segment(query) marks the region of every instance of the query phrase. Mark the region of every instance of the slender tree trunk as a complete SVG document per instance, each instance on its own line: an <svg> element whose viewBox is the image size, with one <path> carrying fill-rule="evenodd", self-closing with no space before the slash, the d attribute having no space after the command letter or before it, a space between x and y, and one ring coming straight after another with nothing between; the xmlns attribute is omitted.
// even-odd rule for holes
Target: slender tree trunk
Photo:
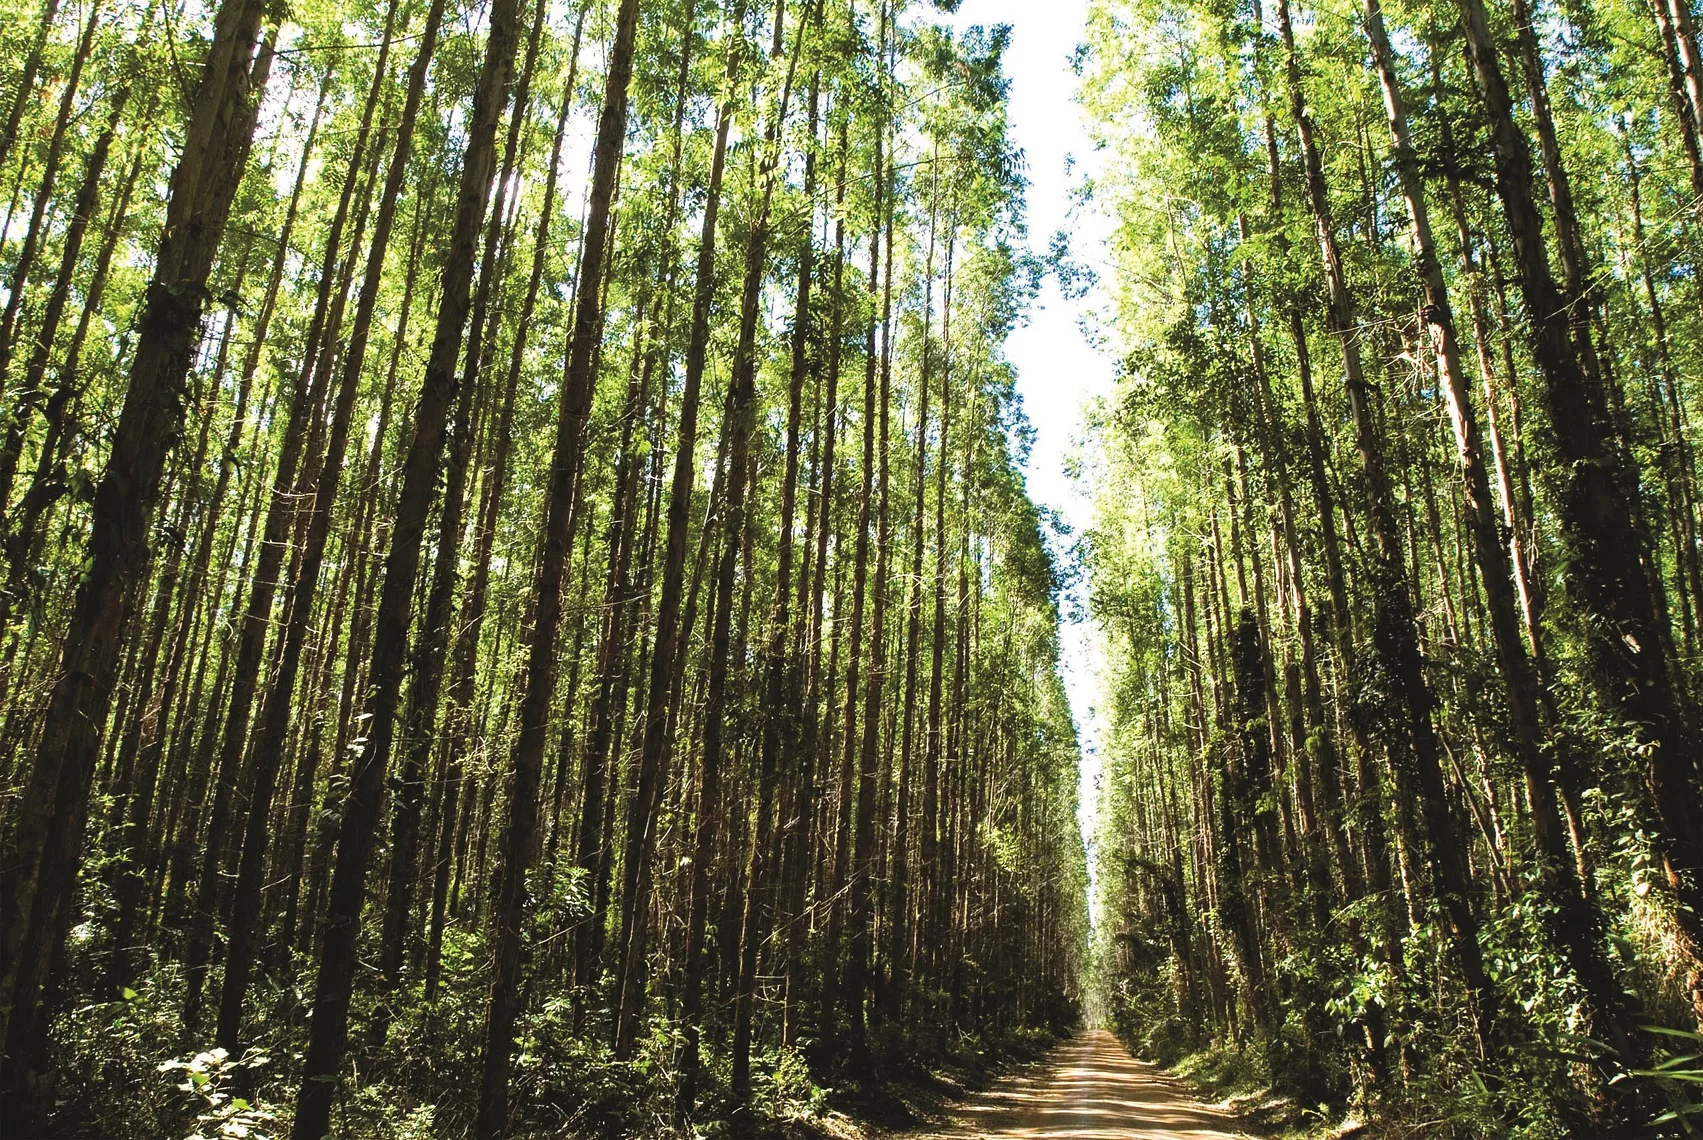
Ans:
<svg viewBox="0 0 1703 1140"><path fill-rule="evenodd" d="M749 1063L758 956L773 903L769 869L777 860L773 846L776 785L783 754L793 750L797 733L797 677L786 653L792 621L790 613L804 377L807 371L812 277L814 270L815 135L818 115L819 73L811 79L807 132L811 142L805 155L804 198L810 209L799 259L791 348L775 586L764 658L763 692L766 709L759 746L756 819L746 863L746 889L737 945L738 955L734 1001L731 1086L735 1102L742 1110L751 1095ZM768 217L790 89L810 18L800 20L781 104L768 133L764 162L761 212L750 239L738 366L749 372L741 415L751 421L743 426L748 435L755 428L755 334L768 235ZM782 7L777 2L776 33L778 47Z"/></svg>
<svg viewBox="0 0 1703 1140"><path fill-rule="evenodd" d="M900 762L892 843L893 856L886 924L886 956L892 972L887 999L889 1016L902 1017L908 982L908 948L904 937L912 925L909 891L909 859L912 769L916 727L919 642L923 617L923 578L930 388L933 380L932 321L940 156L936 146L931 174L929 238L924 270L924 303L919 383L920 391L914 480L914 495L904 657L904 688L902 722L899 745Z"/></svg>
<svg viewBox="0 0 1703 1140"><path fill-rule="evenodd" d="M1380 0L1365 0L1366 28L1383 91L1397 171L1409 217L1417 270L1424 297L1422 316L1427 325L1455 440L1468 522L1498 663L1502 671L1515 752L1522 766L1542 880L1551 908L1551 931L1590 998L1592 1035L1611 1040L1624 1057L1637 1056L1623 1020L1626 1000L1603 951L1596 917L1588 908L1570 868L1549 755L1539 717L1538 675L1523 643L1510 563L1499 532L1467 377L1432 232L1426 196L1409 132L1401 87L1384 23Z"/></svg>
<svg viewBox="0 0 1703 1140"><path fill-rule="evenodd" d="M214 34L191 109L182 156L172 178L161 245L138 323L140 334L105 473L96 491L87 556L43 722L44 728L18 813L14 861L0 880L0 1034L6 1042L7 1079L0 1080L0 1096L10 1100L30 1059L12 1045L31 1040L38 995L68 929L94 771L124 641L126 599L148 558L148 530L166 458L184 425L183 391L203 311L206 285L251 147L257 111L272 63L271 36L261 43L262 6L255 0L226 0L215 17Z"/></svg>
<svg viewBox="0 0 1703 1140"><path fill-rule="evenodd" d="M138 152L124 176L122 188L109 217L106 236L96 256L79 320L66 347L53 392L43 406L44 429L29 487L6 521L12 526L3 543L8 569L5 591L0 592L0 616L9 619L12 604L28 600L26 587L44 539L52 508L68 489L65 454L74 424L77 400L82 389L81 352L94 319L99 315L117 245L142 168L144 154ZM150 123L158 100L151 98L141 121ZM0 642L4 642L7 620L0 620ZM5 655L12 652L16 643L5 642ZM0 657L0 672L5 672L4 659Z"/></svg>
<svg viewBox="0 0 1703 1140"><path fill-rule="evenodd" d="M90 3L85 31L79 41L63 84L59 104L42 169L36 180L31 216L13 265L6 304L0 312L0 391L4 390L16 347L17 322L27 293L36 258L42 247L43 232L61 163L67 127L73 111L83 69L86 65L100 16L99 3Z"/></svg>
<svg viewBox="0 0 1703 1140"><path fill-rule="evenodd" d="M783 130L798 56L795 50L776 111L765 136L761 168L757 173L758 200L747 233L738 340L723 420L723 433L728 459L722 553L716 575L715 621L712 630L685 957L685 972L681 1014L684 1041L676 1119L689 1119L695 1106L701 1030L704 944L710 886L709 873L715 850L720 781L728 714L733 591L737 561L747 546L747 469L751 467L750 449L756 422L756 337L767 258L769 219ZM757 851L767 844L768 816L772 804L773 754L764 743L754 842ZM752 856L747 883L746 927L754 956L763 869L758 856ZM746 1015L744 1058L735 1044L733 1092L740 1106L749 1094L749 1021ZM784 560L777 591L784 600L790 584L790 512L783 523ZM796 481L797 396L789 413L791 478ZM744 659L745 622L742 618L739 659ZM779 639L785 626L784 611L774 635ZM801 21L796 45L802 47L805 22Z"/></svg>
<svg viewBox="0 0 1703 1140"><path fill-rule="evenodd" d="M727 459L721 534L722 547L716 566L706 694L687 920L680 1022L684 1037L675 1119L688 1120L695 1106L699 1059L711 866L715 857L729 697L734 584L747 524L747 477L756 410L756 333L767 252L767 210L773 187L771 157L765 160L762 195L747 233L738 341L724 412L722 432ZM770 141L778 135L778 120Z"/></svg>
<svg viewBox="0 0 1703 1140"><path fill-rule="evenodd" d="M517 0L494 0L489 15L489 35L473 101L454 222L447 248L436 327L419 396L375 622L370 680L372 713L367 744L354 763L339 836L336 861L326 907L309 1038L293 1127L295 1140L317 1140L326 1133L342 1066L355 964L355 950L369 861L380 813L396 717L426 521L442 461L447 421L456 393L456 366L467 316L474 256L492 184L497 124L505 108L518 39Z"/></svg>
<svg viewBox="0 0 1703 1140"><path fill-rule="evenodd" d="M829 894L832 908L826 940L820 1033L832 1039L842 999L841 989L845 979L843 952L849 874L851 870L858 718L870 541L875 485L877 344L879 309L877 290L881 275L882 220L887 186L881 163L883 136L877 127L872 181L880 198L870 234L869 284L871 308L866 332L861 479L855 535L851 609L845 687L844 732L838 779L836 829Z"/></svg>
<svg viewBox="0 0 1703 1140"><path fill-rule="evenodd" d="M835 197L835 244L832 292L829 307L826 373L814 508L816 531L808 620L807 676L802 714L801 766L790 812L793 826L787 919L790 925L786 942L785 988L782 1039L788 1047L796 1043L805 982L803 954L808 937L807 885L813 877L815 840L823 831L814 826L818 810L819 773L825 756L824 721L817 711L823 692L830 695L826 724L832 726L833 673L841 623L836 620L827 670L821 661L824 589L826 581L828 538L834 527L833 497L839 410L838 390L843 344L845 229L843 216L847 157L846 120L841 118ZM844 560L836 559L835 611L838 615L839 581Z"/></svg>
<svg viewBox="0 0 1703 1140"><path fill-rule="evenodd" d="M34 91L34 83L45 47L58 13L60 0L45 0L36 36L17 76L11 104L4 127L0 131L0 167L4 167L16 142L22 120Z"/></svg>
<svg viewBox="0 0 1703 1140"><path fill-rule="evenodd" d="M948 476L951 467L952 363L951 327L953 275L957 223L955 214L948 227L942 322L942 415L935 483L935 535L934 580L929 689L926 719L922 815L919 843L920 913L912 956L932 987L937 980L938 938L942 927L939 873L940 843L940 796L942 749L942 699L946 629L946 562L947 540L945 508Z"/></svg>
<svg viewBox="0 0 1703 1140"><path fill-rule="evenodd" d="M885 630L891 546L889 457L892 360L892 271L894 236L893 177L890 166L886 171L887 228L881 309L880 406L877 434L877 530L869 641L870 647L859 758L850 899L851 951L844 998L852 1055L858 1062L867 1058L865 998L874 961L875 826L877 807L883 689L888 665L885 659ZM881 44L886 45L887 8L883 6ZM882 121L877 129L887 133L891 126Z"/></svg>
<svg viewBox="0 0 1703 1140"><path fill-rule="evenodd" d="M1470 881L1443 780L1436 731L1431 719L1433 699L1421 662L1402 544L1393 510L1394 501L1360 359L1357 319L1336 241L1319 151L1302 89L1287 0L1277 0L1291 110L1300 134L1309 197L1320 241L1330 300L1330 325L1343 347L1348 395L1371 525L1376 543L1372 567L1374 606L1373 640L1381 664L1388 669L1402 707L1404 737L1391 752L1402 795L1417 795L1424 818L1435 891L1448 921L1455 957L1472 996L1472 1015L1481 1052L1493 1053L1497 1003L1478 944L1477 920L1465 892Z"/></svg>
<svg viewBox="0 0 1703 1140"><path fill-rule="evenodd" d="M99 204L100 184L116 133L130 99L130 86L125 83L113 94L107 123L86 161L83 176L62 241L61 260L52 291L47 299L6 428L5 440L0 446L0 509L10 502L12 487L34 411L43 394L42 388L51 354L68 303L84 239ZM10 610L11 597L0 598L0 630L4 630Z"/></svg>
<svg viewBox="0 0 1703 1140"><path fill-rule="evenodd" d="M430 16L419 54L411 70L402 113L382 193L353 326L344 359L329 436L312 497L305 509L305 536L294 583L288 593L281 650L252 749L255 760L248 817L233 902L216 1037L219 1044L234 1054L240 1052L241 1021L248 979L254 959L263 898L262 882L271 831L271 802L291 723L300 658L308 635L337 496L356 396L359 392L376 300L394 221L396 206L410 157L412 138L426 73L435 45L438 22ZM381 50L379 74L383 74L388 38ZM432 13L441 16L441 2Z"/></svg>
<svg viewBox="0 0 1703 1140"><path fill-rule="evenodd" d="M738 75L746 0L740 0L728 25L730 37L724 80L728 93L719 110L697 260L691 320L664 543L663 572L644 718L644 734L634 792L629 804L625 845L615 1048L617 1059L630 1059L635 1044L647 981L643 964L648 940L648 884L656 840L656 817L673 742L669 702L677 658L683 655L681 607L685 586L685 563L696 462L697 419L708 348L710 311L715 285L716 231L729 134L735 111L732 92ZM688 39L695 33L689 22L683 33Z"/></svg>
<svg viewBox="0 0 1703 1140"><path fill-rule="evenodd" d="M218 750L215 787L185 960L186 984L182 1023L191 1032L198 1027L205 980L214 950L214 934L231 832L238 830L231 817L243 783L244 758L249 754L250 713L264 672L263 657L273 618L274 601L295 521L299 496L307 490L298 476L310 425L323 398L343 300L340 286L346 275L338 266L349 209L368 162L377 158L378 147L369 150L371 118L385 80L381 66L369 88L340 199L328 233L301 370L292 393L255 570L249 579L248 596L239 628L236 662ZM258 779L280 760L275 755L259 757ZM357 246L370 199L362 199L354 242ZM386 61L389 36L381 48L381 65Z"/></svg>
<svg viewBox="0 0 1703 1140"><path fill-rule="evenodd" d="M638 0L621 0L597 136L569 362L562 392L554 454L541 529L543 550L534 591L534 623L512 767L513 773L495 905L495 970L491 991L477 1127L480 1138L500 1137L507 1132L507 1085L513 1045L513 1027L520 1010L521 926L524 918L526 875L535 853L540 775L554 681L563 571L573 542L574 490L583 462L583 441L596 383L595 361L603 327L602 281L612 205L626 131L627 99L638 18Z"/></svg>
<svg viewBox="0 0 1703 1140"><path fill-rule="evenodd" d="M1674 902L1670 910L1692 973L1689 986L1703 1024L1703 811L1697 802L1692 740L1681 698L1663 653L1663 617L1643 566L1648 543L1624 490L1628 485L1602 392L1594 390L1574 351L1567 306L1551 275L1525 139L1513 121L1511 101L1481 0L1459 0L1470 60L1484 100L1496 162L1496 185L1511 238L1528 320L1530 347L1540 373L1559 460L1556 477L1566 579L1572 600L1584 616L1592 682L1639 739L1647 801L1644 814Z"/></svg>
<svg viewBox="0 0 1703 1140"><path fill-rule="evenodd" d="M607 917L608 882L614 838L607 823L615 801L608 772L609 757L619 738L629 693L628 652L639 594L631 579L636 498L641 469L634 442L648 403L648 388L667 350L667 335L672 324L676 258L669 256L659 288L666 298L663 315L636 376L631 379L623 419L615 508L610 531L610 565L598 651L598 688L592 702L585 754L581 812L575 862L590 879L593 909L575 941L575 982L582 987L592 983L601 964ZM673 235L678 224L683 123L690 79L695 3L687 3L676 88L665 232ZM668 385L664 379L658 402L665 407ZM661 453L652 440L653 457Z"/></svg>

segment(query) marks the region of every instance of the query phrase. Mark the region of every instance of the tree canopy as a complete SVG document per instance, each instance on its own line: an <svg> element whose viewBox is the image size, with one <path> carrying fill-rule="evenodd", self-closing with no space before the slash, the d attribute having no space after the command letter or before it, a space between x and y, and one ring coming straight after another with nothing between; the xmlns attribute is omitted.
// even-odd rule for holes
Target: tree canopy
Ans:
<svg viewBox="0 0 1703 1140"><path fill-rule="evenodd" d="M1023 417L1002 347L1036 279L1023 228L1024 163L1005 126L1007 29L937 27L928 8L880 0L617 0L148 3L46 0L7 7L0 359L4 591L0 596L0 1036L0 1112L21 1135L344 1134L639 1134L736 1120L748 1132L819 1112L824 1088L878 1090L897 1074L1062 1031L1080 1011L1087 948L1086 869L1076 818L1076 738L1057 671L1057 573L1019 467Z"/></svg>
<svg viewBox="0 0 1703 1140"><path fill-rule="evenodd" d="M1092 191L1116 226L1104 282L1122 375L1089 427L1097 519L1085 542L1094 612L1106 644L1109 769L1099 839L1105 921L1098 953L1108 1014L1126 1036L1164 1058L1206 1052L1313 1105L1439 1136L1678 1134L1697 1112L1694 1035L1703 1012L1697 728L1699 594L1695 455L1699 190L1695 22L1684 1L1425 5L1097 0L1082 69L1082 101L1108 159Z"/></svg>

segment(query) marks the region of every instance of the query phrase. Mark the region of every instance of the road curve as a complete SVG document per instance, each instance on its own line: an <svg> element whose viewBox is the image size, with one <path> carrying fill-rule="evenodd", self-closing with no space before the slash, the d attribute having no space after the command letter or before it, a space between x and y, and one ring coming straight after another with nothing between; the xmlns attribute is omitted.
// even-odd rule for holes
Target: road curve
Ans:
<svg viewBox="0 0 1703 1140"><path fill-rule="evenodd" d="M1151 1064L1133 1060L1111 1032L1091 1029L1058 1046L1044 1061L1003 1078L959 1108L953 1128L926 1134L941 1139L978 1137L999 1140L1233 1140L1241 1135L1228 1114L1198 1102Z"/></svg>

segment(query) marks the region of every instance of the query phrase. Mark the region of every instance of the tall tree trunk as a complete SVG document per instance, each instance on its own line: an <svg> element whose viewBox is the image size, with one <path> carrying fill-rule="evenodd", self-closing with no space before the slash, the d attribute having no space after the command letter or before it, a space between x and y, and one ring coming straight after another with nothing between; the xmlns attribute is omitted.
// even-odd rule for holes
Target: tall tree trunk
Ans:
<svg viewBox="0 0 1703 1140"><path fill-rule="evenodd" d="M227 833L237 830L231 818L241 787L254 698L261 685L265 647L272 627L274 603L296 519L299 498L308 489L298 476L309 429L323 399L344 298L342 289L348 261L340 256L350 207L368 162L376 160L380 147L370 145L371 122L385 79L382 66L376 71L367 95L339 201L328 232L301 369L292 391L259 550L239 628L236 661L217 757L216 780L185 962L187 990L182 1012L185 1029L198 1027L205 979L211 960L227 855L232 845ZM358 246L370 198L362 198L353 244ZM388 35L381 47L381 65L388 61ZM278 763L275 757L260 757L260 768ZM424 44L426 57L434 37L429 34Z"/></svg>
<svg viewBox="0 0 1703 1140"><path fill-rule="evenodd" d="M885 629L891 544L889 459L892 364L892 317L895 176L890 165L885 169L886 235L882 301L879 316L881 332L879 422L875 425L877 452L875 571L873 579L869 644L869 668L866 676L858 770L851 875L849 884L851 944L844 998L852 1055L858 1062L867 1059L866 995L874 962L875 830L881 750L881 718L886 671ZM883 4L880 42L884 62L887 55L888 8ZM892 130L884 116L876 128L885 134ZM893 141L886 139L890 153Z"/></svg>
<svg viewBox="0 0 1703 1140"><path fill-rule="evenodd" d="M648 886L656 839L656 817L673 743L670 698L677 659L683 655L681 608L685 587L685 561L696 467L697 422L710 333L710 307L715 287L716 232L729 135L736 108L733 93L739 69L746 0L740 0L728 22L729 36L724 82L727 92L719 109L697 259L692 310L664 542L663 567L637 777L629 807L623 865L623 902L618 946L620 951L614 1044L617 1059L630 1059L635 1044L647 980L643 962L648 940ZM695 32L689 22L683 34L689 39Z"/></svg>
<svg viewBox="0 0 1703 1140"><path fill-rule="evenodd" d="M746 864L746 890L738 938L738 963L734 997L731 1088L736 1105L743 1109L750 1096L749 1064L758 957L773 904L770 876L777 852L772 850L778 771L784 753L794 750L797 731L797 676L786 650L792 624L790 612L804 378L808 368L810 310L814 268L815 139L819 109L819 72L812 77L808 103L808 142L804 160L803 194L809 212L799 256L792 336L774 597L763 658L764 715L759 750L756 820ZM746 287L750 326L748 345L742 309L741 344L736 364L752 374L743 397L751 405L740 412L752 421L744 430L755 428L755 325L768 236L768 218L791 84L811 18L807 15L799 21L794 50L780 106L768 132L764 162L761 213L751 236ZM777 1L776 42L778 47L783 6Z"/></svg>
<svg viewBox="0 0 1703 1140"><path fill-rule="evenodd" d="M909 893L910 800L917 710L918 658L922 620L929 407L933 362L931 341L939 181L939 149L936 145L930 178L929 235L924 270L924 304L919 382L920 392L914 477L914 509L911 524L911 548L904 648L904 687L902 722L899 743L900 766L894 815L893 856L885 933L887 938L886 956L891 972L887 1001L889 1016L902 1016L908 981L909 950L904 937L912 923Z"/></svg>
<svg viewBox="0 0 1703 1140"><path fill-rule="evenodd" d="M233 902L216 1035L217 1043L234 1054L240 1053L241 1021L264 897L262 883L272 826L271 803L292 719L297 673L310 626L338 491L344 472L344 457L398 201L408 165L416 119L442 13L441 0L432 8L418 54L409 75L404 105L379 203L363 281L344 359L330 431L312 497L305 507L305 534L294 584L289 588L281 650L252 749L255 760L249 799L249 810ZM382 78L389 37L380 53L378 74Z"/></svg>
<svg viewBox="0 0 1703 1140"><path fill-rule="evenodd" d="M442 276L437 323L420 391L374 626L369 739L353 766L324 920L309 1038L293 1126L294 1140L317 1140L327 1132L346 1045L348 1011L355 970L355 947L373 841L378 825L398 705L425 526L441 464L449 413L456 394L456 367L467 317L474 257L492 183L497 125L505 107L518 39L517 0L494 0L489 15L489 35L473 101L454 220Z"/></svg>
<svg viewBox="0 0 1703 1140"><path fill-rule="evenodd" d="M1336 240L1319 149L1303 92L1287 0L1278 0L1277 10L1291 111L1300 135L1308 194L1320 242L1330 303L1329 322L1343 349L1347 392L1370 520L1376 544L1372 559L1373 641L1380 664L1388 670L1402 708L1401 738L1392 745L1392 760L1403 797L1416 796L1424 819L1433 890L1442 905L1457 962L1471 994L1472 1015L1480 1050L1487 1056L1493 1054L1497 1003L1479 948L1477 918L1465 893L1470 883L1442 775L1436 731L1431 718L1433 697L1424 675L1393 496L1360 358L1357 319Z"/></svg>
<svg viewBox="0 0 1703 1140"><path fill-rule="evenodd" d="M953 276L957 222L955 213L948 226L942 322L942 415L935 481L935 540L933 608L930 648L931 656L925 738L922 815L919 841L920 917L916 927L913 959L925 973L930 988L937 982L938 938L943 926L939 877L942 738L942 696L946 637L947 541L945 508L948 476L951 467L952 363L951 327Z"/></svg>
<svg viewBox="0 0 1703 1140"><path fill-rule="evenodd" d="M74 52L69 71L64 80L58 107L42 168L34 188L32 211L23 240L14 260L6 304L0 312L0 392L9 374L16 344L17 323L28 289L35 259L41 250L43 233L63 154L67 126L72 115L83 69L86 65L100 16L99 3L90 3L85 29Z"/></svg>
<svg viewBox="0 0 1703 1140"><path fill-rule="evenodd" d="M99 201L99 183L116 131L129 101L131 86L126 81L113 93L107 124L90 153L63 237L60 265L33 339L22 382L15 396L0 449L0 511L8 504L26 432L39 396L47 364L65 310L84 237ZM53 157L49 172L44 173L37 190L37 216L32 217L31 231L18 255L0 335L0 391L4 386L13 353L15 311L22 303L27 284L27 266L34 252L29 249L51 194L52 166L56 166L64 130L97 21L98 9L91 7L89 21L71 77L66 85L52 143ZM0 607L0 630L4 630L7 610Z"/></svg>
<svg viewBox="0 0 1703 1140"><path fill-rule="evenodd" d="M1573 345L1567 305L1551 274L1525 138L1513 120L1511 101L1481 0L1459 0L1471 63L1485 104L1496 161L1496 186L1510 234L1526 309L1530 347L1540 373L1558 458L1555 480L1563 543L1564 572L1572 602L1584 617L1592 683L1639 740L1647 802L1643 813L1673 901L1670 913L1691 968L1690 988L1699 1019L1703 1024L1703 814L1695 790L1694 744L1679 691L1663 654L1663 617L1643 565L1649 543L1639 527L1636 506L1627 500L1628 473L1623 471L1607 405L1582 369Z"/></svg>
<svg viewBox="0 0 1703 1140"><path fill-rule="evenodd" d="M270 36L261 43L262 5L256 0L225 0L215 17L214 34L193 101L182 156L172 176L160 249L138 322L139 337L105 472L96 491L87 554L43 722L43 730L17 817L14 861L0 880L0 1038L5 1039L7 1076L0 1079L0 1098L22 1093L21 1071L34 1059L13 1046L31 1040L38 995L68 930L96 760L124 641L125 605L149 552L148 520L152 516L167 455L184 426L183 390L199 329L209 276L251 148L258 107L273 60Z"/></svg>
<svg viewBox="0 0 1703 1140"><path fill-rule="evenodd" d="M746 237L738 337L722 428L728 458L722 552L716 575L715 621L712 630L692 874L688 913L681 1020L684 1040L676 1119L689 1118L695 1106L701 1030L704 943L710 885L709 872L715 851L720 779L728 717L733 592L737 562L748 548L747 469L753 467L750 451L756 423L757 328L767 264L769 220L780 156L779 152L798 55L796 49L767 132L756 187L758 197ZM767 745L762 745L765 757L753 843L766 846L773 775ZM746 884L747 912L759 911L762 867L754 858ZM741 1105L748 1092L749 1072L735 1049L734 1097ZM782 541L787 552L777 590L784 599L790 579L790 517ZM796 399L790 417L793 439L790 463L796 480ZM743 661L746 624L742 617L739 658ZM805 21L801 21L795 44L802 49ZM753 579L747 567L747 588Z"/></svg>
<svg viewBox="0 0 1703 1140"><path fill-rule="evenodd" d="M1423 292L1422 318L1426 322L1455 440L1473 552L1483 588L1493 643L1505 686L1514 747L1523 771L1543 889L1550 904L1550 930L1588 994L1592 1035L1610 1040L1625 1058L1636 1056L1624 1020L1626 999L1602 948L1599 926L1571 872L1549 753L1539 718L1538 675L1524 645L1509 561L1499 531L1467 376L1432 231L1427 201L1407 122L1403 96L1379 0L1364 0L1367 33L1382 87L1397 172L1408 213L1417 271Z"/></svg>
<svg viewBox="0 0 1703 1140"><path fill-rule="evenodd" d="M815 840L822 832L815 825L819 804L819 776L826 755L824 721L817 711L824 691L830 695L826 725L832 725L833 659L841 623L836 623L826 672L821 657L824 594L829 536L834 528L835 453L839 428L839 384L843 345L845 230L843 212L846 184L846 120L841 118L835 196L835 242L832 291L829 307L826 372L814 503L815 543L808 615L806 676L802 715L801 763L790 811L792 831L786 912L789 928L786 941L785 988L782 1039L790 1047L797 1040L805 980L803 953L808 936L807 887L813 877ZM836 559L836 604L843 560Z"/></svg>
<svg viewBox="0 0 1703 1140"><path fill-rule="evenodd" d="M638 623L635 611L641 592L632 583L633 517L641 469L634 442L647 408L649 384L667 352L667 336L673 320L677 257L670 256L661 277L664 311L637 376L630 382L623 422L615 510L610 532L610 565L598 651L598 689L593 699L585 752L582 803L575 862L589 878L593 907L575 942L575 982L582 987L592 983L601 964L606 933L608 888L614 838L604 820L611 819L615 798L608 772L609 755L616 748L626 710L631 678L628 666L628 647ZM665 233L676 233L681 193L680 177L684 119L690 76L696 3L687 2L676 85ZM663 380L658 406L666 406L668 384ZM651 441L653 463L661 450Z"/></svg>
<svg viewBox="0 0 1703 1140"><path fill-rule="evenodd" d="M881 270L882 227L888 186L882 166L883 134L878 126L874 137L872 182L879 198L869 237L870 258L868 281L870 309L865 340L865 365L862 428L861 482L855 531L851 609L845 681L844 727L838 779L836 824L829 889L831 908L826 944L819 1033L832 1039L842 999L841 989L844 979L843 947L847 909L847 887L851 870L855 786L854 781L859 725L859 705L870 543L875 487L877 345Z"/></svg>
<svg viewBox="0 0 1703 1140"><path fill-rule="evenodd" d="M521 928L525 916L526 876L535 852L542 761L554 685L563 574L573 542L575 485L581 476L583 441L596 383L595 364L604 321L602 280L611 211L626 131L628 93L639 12L638 0L622 0L618 13L597 136L569 363L563 386L552 465L542 521L542 550L534 594L534 622L512 766L512 779L494 911L494 973L488 1017L477 1126L480 1138L500 1137L507 1132L508 1078L513 1046L513 1028L520 1011Z"/></svg>
<svg viewBox="0 0 1703 1140"><path fill-rule="evenodd" d="M4 443L0 445L0 510L6 509L36 404L40 401L49 360L69 300L84 237L99 205L100 183L131 89L124 84L113 96L107 123L89 155L62 242L61 260L54 287L44 308L31 353L6 428ZM6 630L14 603L23 599L10 588L0 598L0 635ZM8 541L6 554L12 576L17 577L23 564L27 565L23 544L14 550ZM34 483L19 506L27 511L29 498L35 491ZM54 449L44 438L42 454L50 454ZM15 533L27 533L28 528L20 527Z"/></svg>
<svg viewBox="0 0 1703 1140"><path fill-rule="evenodd" d="M390 1023L389 993L401 987L405 940L417 876L427 767L433 747L445 660L453 626L469 474L481 410L485 405L481 376L485 366L492 291L499 288L506 265L507 194L527 117L531 81L540 46L546 12L542 3L535 5L524 65L516 84L504 154L498 173L470 315L465 360L453 417L443 503L440 509L438 542L419 635L408 670L412 682L402 725L402 759L391 822L390 869L381 934L379 967L386 996L372 1022L371 1041L382 1046Z"/></svg>
<svg viewBox="0 0 1703 1140"><path fill-rule="evenodd" d="M8 565L6 587L0 594L0 616L10 616L12 603L26 601L26 587L42 545L53 507L69 488L65 463L69 437L75 425L76 403L82 390L81 353L92 324L101 311L105 288L132 197L142 170L144 154L138 151L124 175L118 199L110 212L106 236L95 258L81 312L63 356L53 392L43 406L44 428L30 485L6 521L12 529L4 537L4 555ZM159 100L152 96L140 121L151 122ZM13 643L6 642L4 653L12 653ZM0 621L0 634L7 629L7 621Z"/></svg>
<svg viewBox="0 0 1703 1140"><path fill-rule="evenodd" d="M755 424L756 332L767 251L767 206L774 185L766 170L761 202L751 220L746 242L738 343L725 405L722 430L727 457L720 554L716 564L702 744L692 854L680 1016L683 1040L675 1119L688 1120L695 1106L699 1059L711 867L715 858L722 769L726 744L735 577L747 525L746 503L751 439Z"/></svg>

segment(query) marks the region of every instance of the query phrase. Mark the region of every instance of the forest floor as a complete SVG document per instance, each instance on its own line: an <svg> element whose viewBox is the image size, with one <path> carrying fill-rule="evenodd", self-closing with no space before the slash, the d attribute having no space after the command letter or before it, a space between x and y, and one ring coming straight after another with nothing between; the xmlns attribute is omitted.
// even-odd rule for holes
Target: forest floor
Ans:
<svg viewBox="0 0 1703 1140"><path fill-rule="evenodd" d="M1092 1029L1064 1042L1039 1061L1020 1066L950 1109L945 1120L924 1129L901 1134L893 1140L961 1140L972 1136L1013 1140L1230 1140L1247 1134L1238 1130L1234 1115L1222 1108L1203 1104L1182 1082L1165 1074L1159 1067L1132 1058L1111 1032Z"/></svg>

